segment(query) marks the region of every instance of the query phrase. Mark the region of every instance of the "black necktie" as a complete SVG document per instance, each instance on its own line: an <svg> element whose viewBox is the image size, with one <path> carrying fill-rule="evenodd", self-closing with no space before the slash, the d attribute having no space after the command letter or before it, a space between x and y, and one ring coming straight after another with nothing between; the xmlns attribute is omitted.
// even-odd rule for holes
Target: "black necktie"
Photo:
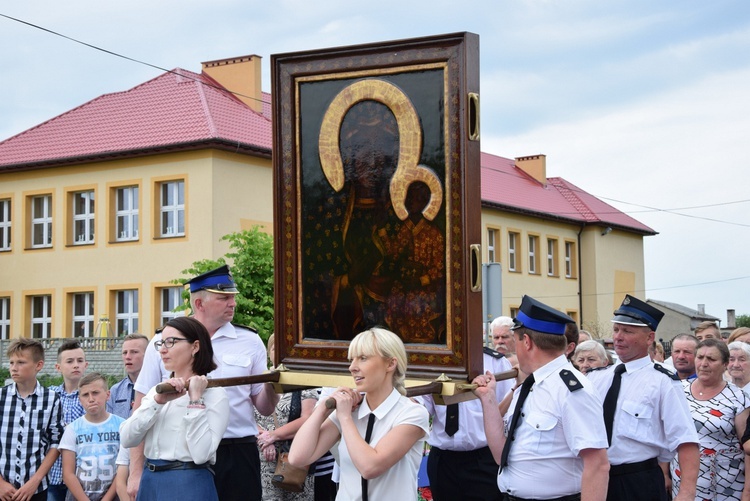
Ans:
<svg viewBox="0 0 750 501"><path fill-rule="evenodd" d="M504 467L508 465L508 460L511 444L514 439L514 434L521 416L522 407L535 381L533 374L530 374L526 379L522 385L521 389L511 421L508 433L501 457L501 467Z"/></svg>
<svg viewBox="0 0 750 501"><path fill-rule="evenodd" d="M457 403L452 404L448 404L446 412L445 431L447 435L452 437L458 430L459 426L459 407Z"/></svg>
<svg viewBox="0 0 750 501"><path fill-rule="evenodd" d="M365 437L365 442L369 444L372 434L375 418L374 413L370 413L367 426ZM364 478L361 479L362 491L362 501L368 501L368 480Z"/></svg>
<svg viewBox="0 0 750 501"><path fill-rule="evenodd" d="M605 397L603 405L603 412L606 431L609 445L611 446L615 411L618 397L621 385L621 376L626 370L625 364L621 364L615 367L612 383Z"/></svg>

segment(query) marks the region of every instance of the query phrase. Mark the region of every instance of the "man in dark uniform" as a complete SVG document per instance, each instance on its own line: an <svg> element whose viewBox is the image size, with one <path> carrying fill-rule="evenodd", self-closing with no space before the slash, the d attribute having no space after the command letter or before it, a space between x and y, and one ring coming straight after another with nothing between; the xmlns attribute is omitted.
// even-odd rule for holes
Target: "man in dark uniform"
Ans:
<svg viewBox="0 0 750 501"><path fill-rule="evenodd" d="M476 393L482 403L486 436L494 457L500 466L498 485L506 501L554 500L565 501L601 501L606 493L609 467L606 450L607 444L600 399L589 381L569 363L565 355L567 346L566 325L575 322L570 317L525 295L514 322L519 370L529 375L515 393L506 417L501 416L494 389L495 381L491 374L475 377Z"/></svg>
<svg viewBox="0 0 750 501"><path fill-rule="evenodd" d="M664 313L633 296L627 295L612 320L614 348L621 362L617 365L590 371L587 376L597 388L603 400L605 424L610 442L608 454L611 465L607 501L666 501L667 497L664 474L658 463L668 462L677 454L681 469L680 490L675 500L694 501L699 465L698 439L681 382L676 374L650 359L647 349L654 343L655 331Z"/></svg>

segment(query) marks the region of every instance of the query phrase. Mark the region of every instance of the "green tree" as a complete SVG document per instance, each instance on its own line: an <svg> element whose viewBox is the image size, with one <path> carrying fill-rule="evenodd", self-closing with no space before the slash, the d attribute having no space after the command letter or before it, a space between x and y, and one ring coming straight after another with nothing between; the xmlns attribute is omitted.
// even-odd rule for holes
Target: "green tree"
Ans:
<svg viewBox="0 0 750 501"><path fill-rule="evenodd" d="M273 244L272 236L261 231L258 225L251 229L225 235L222 239L230 242L230 251L223 257L216 260L206 259L194 262L191 267L180 272L186 277L173 280L172 283L183 285L193 277L228 263L239 292L236 298L237 305L233 322L252 327L257 330L265 341L274 330L274 289ZM184 310L189 307L189 291L185 291L186 304L177 309Z"/></svg>
<svg viewBox="0 0 750 501"><path fill-rule="evenodd" d="M746 314L742 315L740 315L736 316L736 327L750 327L750 315Z"/></svg>

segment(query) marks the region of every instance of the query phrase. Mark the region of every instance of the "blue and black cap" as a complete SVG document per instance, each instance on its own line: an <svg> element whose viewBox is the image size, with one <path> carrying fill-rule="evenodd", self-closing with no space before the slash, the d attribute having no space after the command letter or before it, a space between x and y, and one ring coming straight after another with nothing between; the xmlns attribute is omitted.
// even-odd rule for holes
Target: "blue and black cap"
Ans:
<svg viewBox="0 0 750 501"><path fill-rule="evenodd" d="M627 294L620 307L614 313L614 317L611 321L615 323L644 327L648 327L654 331L656 330L660 321L664 315L664 312L635 297L628 295Z"/></svg>
<svg viewBox="0 0 750 501"><path fill-rule="evenodd" d="M215 293L222 294L238 294L239 292L227 265L225 265L197 276L187 282L190 286L190 292L192 293L204 290Z"/></svg>
<svg viewBox="0 0 750 501"><path fill-rule="evenodd" d="M527 328L537 332L558 335L564 335L566 324L575 322L571 317L524 294L516 318L513 319L514 323L513 330L521 328Z"/></svg>

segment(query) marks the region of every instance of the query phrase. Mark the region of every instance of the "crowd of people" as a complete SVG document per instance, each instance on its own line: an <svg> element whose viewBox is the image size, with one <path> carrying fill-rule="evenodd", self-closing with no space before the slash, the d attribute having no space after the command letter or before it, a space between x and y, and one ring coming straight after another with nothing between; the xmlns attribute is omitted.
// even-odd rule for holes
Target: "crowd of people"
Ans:
<svg viewBox="0 0 750 501"><path fill-rule="evenodd" d="M403 341L391 331L375 326L356 335L347 348L354 387L299 390L278 396L270 383L210 388L210 378L253 376L266 372L274 350L273 335L266 346L254 330L232 324L237 288L226 265L189 280L192 317L174 317L151 339L139 334L128 335L121 344L125 378L108 389L105 376L87 371L86 353L75 340L68 340L59 347L55 366L64 379L61 385L45 389L36 378L44 363L44 349L36 339L16 339L8 349L12 382L0 390L0 500L288 500L416 500L419 468L424 467L434 500L566 501L673 500L750 500L750 483L744 483L750 444L750 329L739 328L724 340L715 324L700 324L693 333L675 337L669 360L654 335L664 313L628 294L612 317L613 354L566 315L525 295L515 318L500 317L490 324L494 348L483 349L484 373L473 378L474 399L442 406L430 395L408 398L404 384L408 359ZM299 493L281 488L275 465L282 451L289 464L308 473ZM494 375L516 368L517 378L498 381Z"/></svg>

